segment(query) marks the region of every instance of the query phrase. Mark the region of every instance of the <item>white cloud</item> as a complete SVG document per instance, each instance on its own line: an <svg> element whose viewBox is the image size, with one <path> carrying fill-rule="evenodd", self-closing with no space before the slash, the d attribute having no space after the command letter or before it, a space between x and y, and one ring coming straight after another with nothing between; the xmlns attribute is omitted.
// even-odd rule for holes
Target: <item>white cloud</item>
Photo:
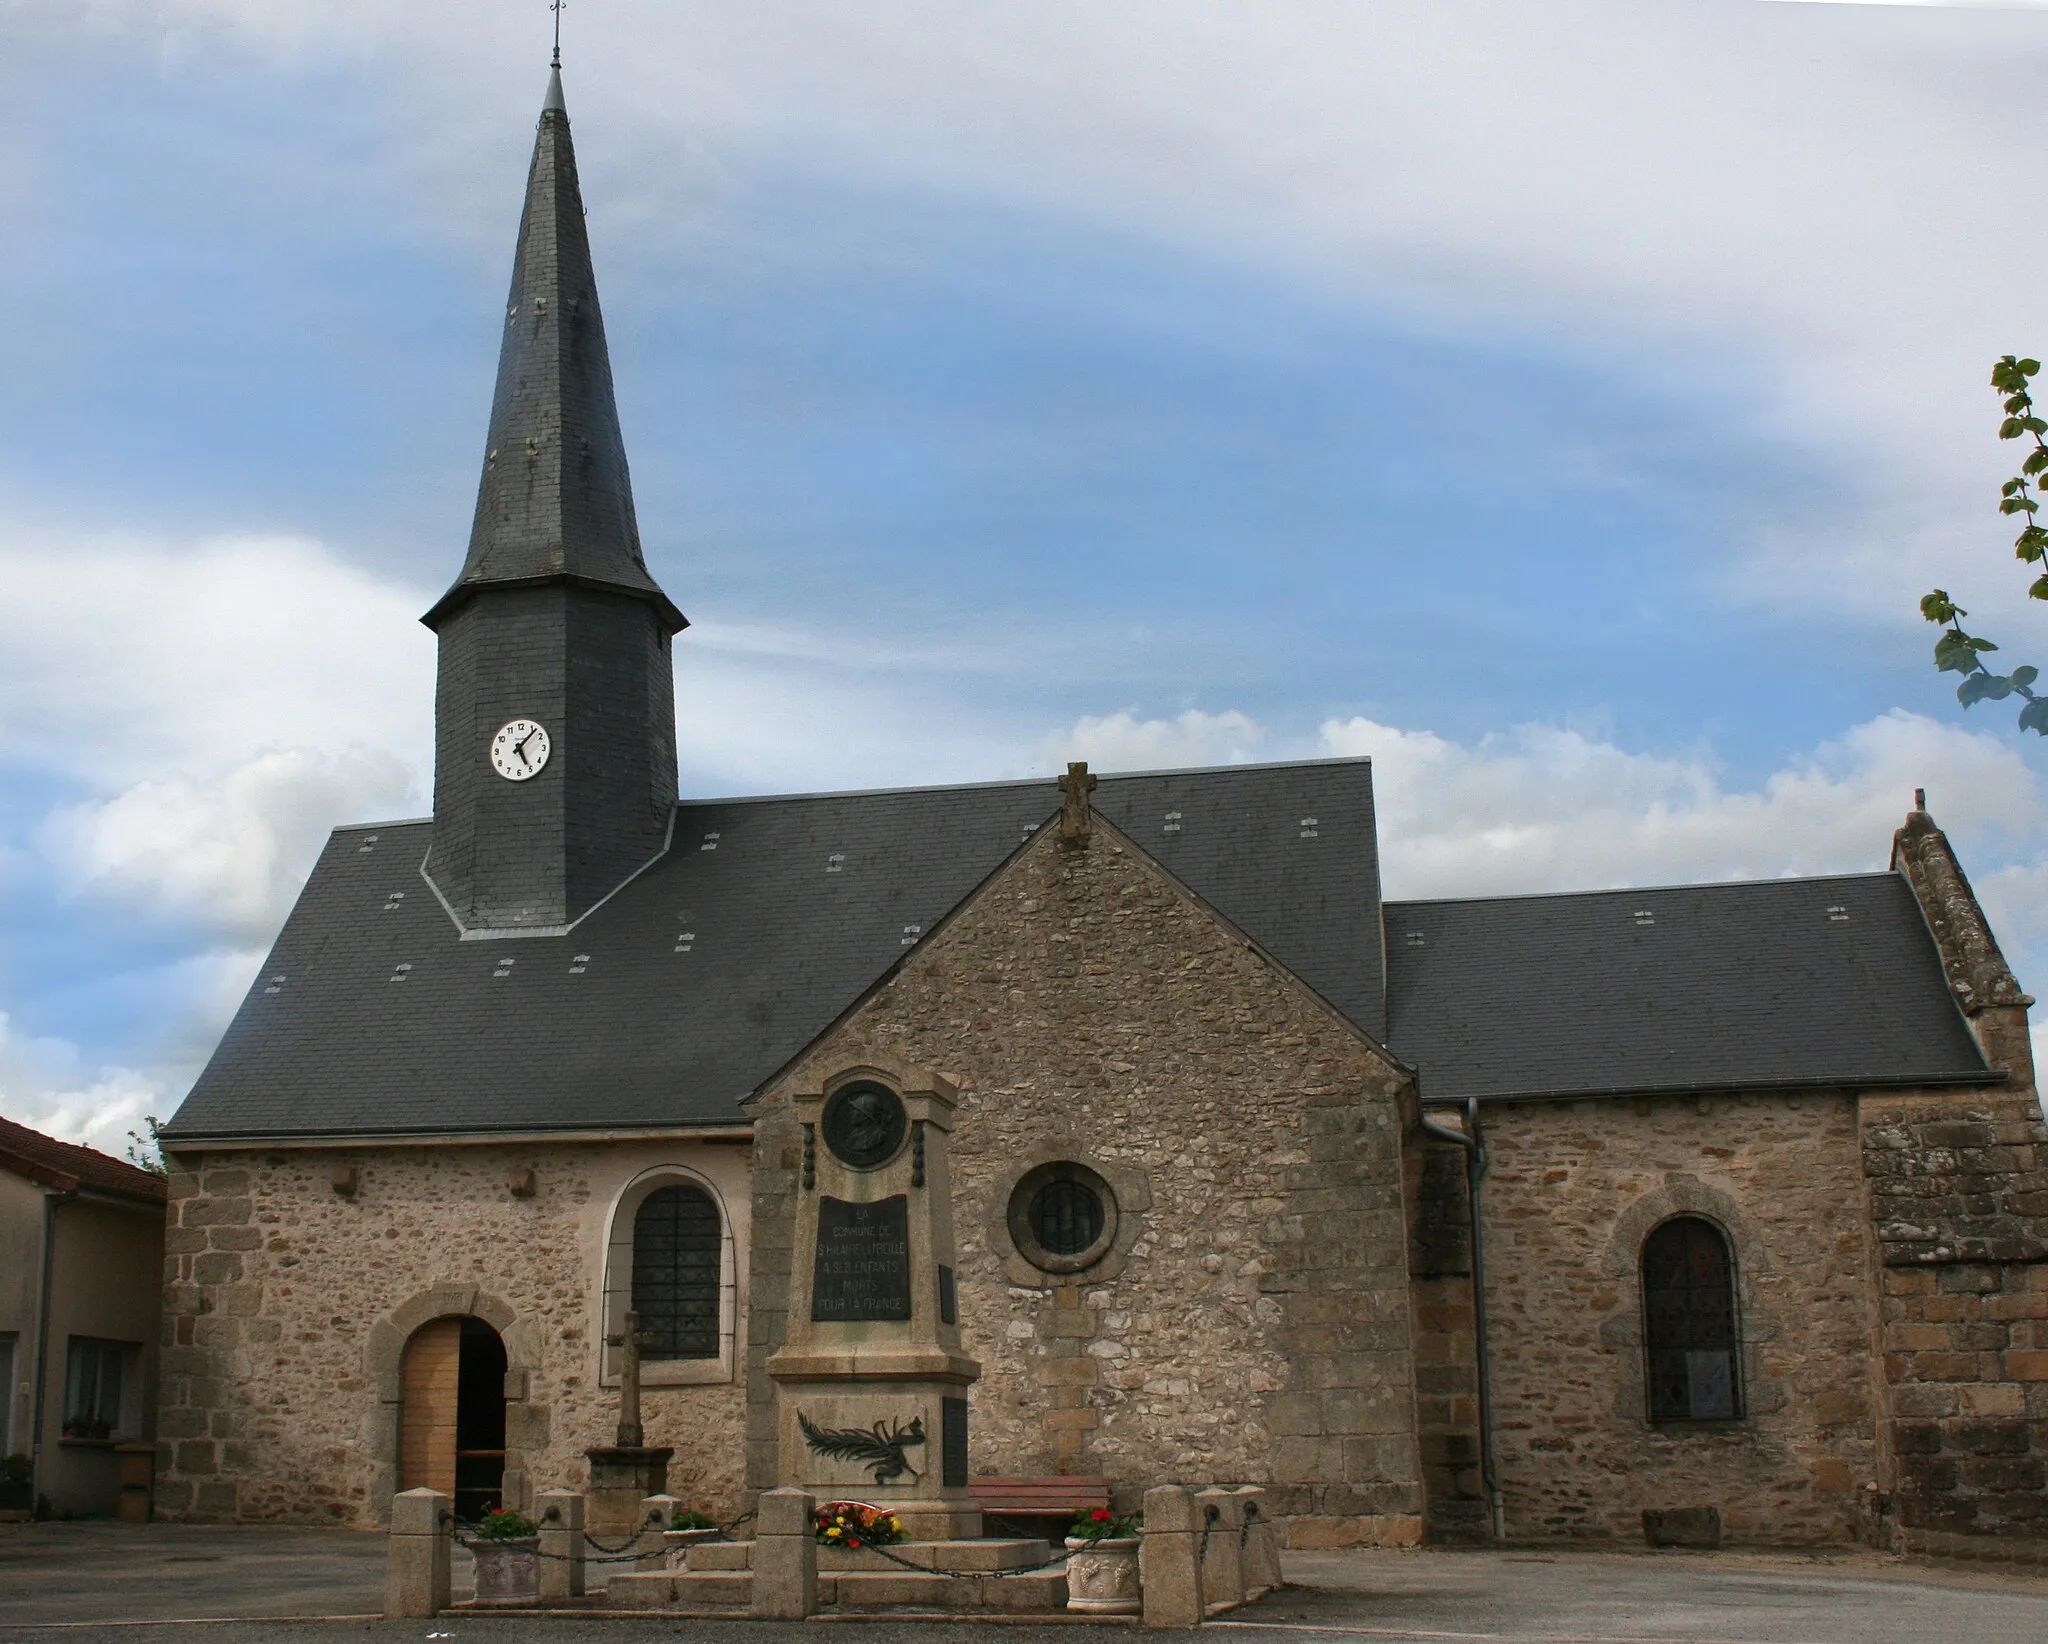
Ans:
<svg viewBox="0 0 2048 1644"><path fill-rule="evenodd" d="M1265 728L1237 709L1215 714L1189 709L1173 719L1140 720L1132 709L1101 717L1083 717L1073 727L1042 739L1036 751L1035 769L1056 770L1070 760L1085 759L1098 770L1148 770L1245 762L1252 758L1267 736Z"/></svg>
<svg viewBox="0 0 2048 1644"><path fill-rule="evenodd" d="M152 914L194 919L221 933L259 940L273 933L295 897L321 844L336 823L400 814L416 791L410 768L389 754L357 748L335 754L295 747L264 752L210 781L175 778L145 780L108 799L59 808L38 829L38 846L69 888Z"/></svg>
<svg viewBox="0 0 2048 1644"><path fill-rule="evenodd" d="M423 772L429 765L433 640L416 619L431 597L351 566L322 545L300 538L225 538L180 542L81 533L15 520L0 522L0 573L9 595L0 605L0 696L10 707L0 719L0 761L60 772L102 790L148 781L217 781L265 747L378 749Z"/></svg>
<svg viewBox="0 0 2048 1644"><path fill-rule="evenodd" d="M55 1038L30 1038L13 1029L5 1013L0 1013L0 1113L61 1140L81 1143L118 1156L125 1154L129 1130L141 1131L145 1115L167 1116L177 1097L165 1079L136 1069L118 1066L85 1067L76 1046Z"/></svg>
<svg viewBox="0 0 2048 1644"><path fill-rule="evenodd" d="M2042 795L2038 783L2009 738L1961 730L1897 709L1846 731L1748 791L1724 789L1710 759L1645 756L1556 727L1525 725L1470 746L1357 718L1323 724L1319 740L1328 754L1373 756L1387 893L1394 897L1458 896L1878 869L1886 864L1892 834L1910 808L1916 786L1928 789L1930 806L1967 856L1971 842L2019 838L2038 850ZM1995 872L1981 875L1986 898L2029 932L2048 930L2027 900L2003 895Z"/></svg>

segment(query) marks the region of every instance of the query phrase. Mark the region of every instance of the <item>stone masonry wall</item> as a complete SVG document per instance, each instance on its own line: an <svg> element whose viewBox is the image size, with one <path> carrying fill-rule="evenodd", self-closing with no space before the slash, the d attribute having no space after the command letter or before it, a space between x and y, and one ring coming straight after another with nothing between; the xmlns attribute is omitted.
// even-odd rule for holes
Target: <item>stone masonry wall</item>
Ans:
<svg viewBox="0 0 2048 1644"><path fill-rule="evenodd" d="M1860 1488L1877 1476L1877 1393L1870 1339L1871 1258L1865 1233L1856 1102L1848 1094L1749 1095L1502 1104L1482 1113L1491 1162L1483 1200L1498 1465L1510 1540L1637 1540L1644 1508L1717 1507L1733 1542L1839 1542L1854 1533ZM1735 1421L1650 1423L1644 1395L1639 1264L1642 1241L1659 1222L1680 1212L1704 1215L1730 1234L1737 1264L1745 1414ZM1419 1389L1433 1533L1482 1534L1462 1162L1447 1144L1428 1144L1412 1244L1417 1273Z"/></svg>
<svg viewBox="0 0 2048 1644"><path fill-rule="evenodd" d="M973 1474L1108 1473L1126 1502L1157 1481L1267 1483L1297 1545L1418 1540L1420 1516L1401 1179L1401 1135L1412 1114L1405 1077L1326 1007L1305 993L1098 818L1091 847L1063 845L1049 828L817 1048L791 1078L825 1076L881 1052L948 1075L963 1090L952 1147L962 1335L984 1372L972 1395ZM1059 1283L1022 1265L1003 1223L1012 1186L1034 1164L1065 1157L1091 1165L1113 1184L1129 1226L1102 1267ZM772 1389L760 1367L781 1339L798 1144L779 1093L760 1100L751 1430L757 1486L773 1476Z"/></svg>
<svg viewBox="0 0 2048 1644"><path fill-rule="evenodd" d="M2048 1229L2048 1135L2030 1087L1964 1093L1871 1097L1864 1101L1864 1157L1881 1254L1878 1283L1887 1392L1886 1475L1871 1504L1878 1516L1892 1518L1893 1543L1914 1551L2048 1559Z"/></svg>
<svg viewBox="0 0 2048 1644"><path fill-rule="evenodd" d="M601 1279L610 1209L626 1182L657 1164L687 1165L715 1183L727 1207L743 1275L748 1247L748 1147L662 1143L456 1146L190 1154L172 1159L158 1430L158 1513L169 1519L273 1521L371 1527L386 1513L396 1457L398 1355L410 1330L439 1312L475 1312L497 1326L508 1348L508 1498L530 1502L532 1490L585 1480L584 1447L612 1442L616 1394L598 1383ZM743 1392L737 1383L647 1390L643 1407L649 1443L675 1445L672 1489L727 1518L741 1498ZM536 1192L519 1198L508 1189L508 1172L533 1169ZM330 1173L338 1165L358 1171L354 1194L336 1193Z"/></svg>

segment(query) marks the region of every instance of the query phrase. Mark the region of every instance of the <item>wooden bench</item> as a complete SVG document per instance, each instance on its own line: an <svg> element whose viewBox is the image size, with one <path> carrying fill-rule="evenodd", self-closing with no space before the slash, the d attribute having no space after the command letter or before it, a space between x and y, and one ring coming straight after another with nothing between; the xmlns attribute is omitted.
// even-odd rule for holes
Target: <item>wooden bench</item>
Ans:
<svg viewBox="0 0 2048 1644"><path fill-rule="evenodd" d="M1042 1521L1054 1519L1062 1520L1061 1529L1081 1513L1110 1507L1110 1480L1103 1476L1065 1475L1045 1477L989 1477L970 1480L970 1493L975 1507L991 1518L1039 1521L1032 1528L1043 1533L1051 1528Z"/></svg>

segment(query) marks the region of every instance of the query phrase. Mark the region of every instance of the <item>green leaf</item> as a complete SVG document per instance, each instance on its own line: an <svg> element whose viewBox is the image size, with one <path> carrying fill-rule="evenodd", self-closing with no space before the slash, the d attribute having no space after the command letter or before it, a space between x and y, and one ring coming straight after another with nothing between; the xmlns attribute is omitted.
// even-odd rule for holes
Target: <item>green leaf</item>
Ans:
<svg viewBox="0 0 2048 1644"><path fill-rule="evenodd" d="M2028 594L2030 598L2041 600L2048 600L2048 574L2044 574L2033 582L2029 587Z"/></svg>
<svg viewBox="0 0 2048 1644"><path fill-rule="evenodd" d="M2012 681L2006 677L1985 672L1969 676L1957 688L1957 699L1966 708L1984 700L2000 700L2012 693Z"/></svg>
<svg viewBox="0 0 2048 1644"><path fill-rule="evenodd" d="M2039 371L2041 362L2031 359L2022 359L2017 362L2018 371L2025 377L2031 377Z"/></svg>
<svg viewBox="0 0 2048 1644"><path fill-rule="evenodd" d="M2025 481L2020 478L2014 478L2002 483L2000 496L2010 497L2025 490Z"/></svg>
<svg viewBox="0 0 2048 1644"><path fill-rule="evenodd" d="M2003 440L2017 439L2025 430L2023 421L2018 416L2009 416L2000 425L1999 438Z"/></svg>
<svg viewBox="0 0 2048 1644"><path fill-rule="evenodd" d="M2018 715L2018 725L2021 730L2031 730L2048 737L2048 696L2029 702Z"/></svg>
<svg viewBox="0 0 2048 1644"><path fill-rule="evenodd" d="M2019 513L2032 513L2040 506L2030 498L2015 496L2006 498L2000 505L2000 512L2007 515Z"/></svg>
<svg viewBox="0 0 2048 1644"><path fill-rule="evenodd" d="M1945 623L1967 613L1954 605L1945 590L1935 589L1920 600L1919 607L1924 618L1932 622Z"/></svg>
<svg viewBox="0 0 2048 1644"><path fill-rule="evenodd" d="M2014 690L2023 690L2031 686L2039 674L2039 669L2031 665L2022 665L2014 670L2009 677Z"/></svg>
<svg viewBox="0 0 2048 1644"><path fill-rule="evenodd" d="M1981 650L1997 650L1996 645L1952 629L1943 634L1933 651L1938 671L1955 671L1969 675L1982 667L1976 653Z"/></svg>

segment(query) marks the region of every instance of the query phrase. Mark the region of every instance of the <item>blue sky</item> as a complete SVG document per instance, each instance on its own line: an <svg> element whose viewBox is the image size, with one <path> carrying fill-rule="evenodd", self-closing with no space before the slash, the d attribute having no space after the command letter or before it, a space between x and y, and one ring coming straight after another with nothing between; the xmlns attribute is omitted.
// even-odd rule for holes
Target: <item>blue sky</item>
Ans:
<svg viewBox="0 0 2048 1644"><path fill-rule="evenodd" d="M2027 978L2048 949L2048 832L2039 825L2042 758L1995 709L1963 716L1931 669L1913 600L1940 579L2020 650L2040 629L2002 552L1990 359L2047 344L2036 229L2011 213L2043 118L1985 92L2048 68L2048 13L1725 1L1643 10L1616 5L1175 8L780 5L729 8L592 0L571 12L567 79L643 531L656 574L696 624L677 648L686 793L1020 776L1083 754L1108 767L1369 751L1378 759L1395 894L1537 889L1879 867L1915 784L1930 787ZM413 620L459 565L480 456L501 297L544 64L545 8L110 1L60 17L11 6L0 300L14 317L0 398L1 671L11 706L0 749L0 1111L106 1146L143 1111L168 1113L233 1007L329 824L425 808L432 640Z"/></svg>

